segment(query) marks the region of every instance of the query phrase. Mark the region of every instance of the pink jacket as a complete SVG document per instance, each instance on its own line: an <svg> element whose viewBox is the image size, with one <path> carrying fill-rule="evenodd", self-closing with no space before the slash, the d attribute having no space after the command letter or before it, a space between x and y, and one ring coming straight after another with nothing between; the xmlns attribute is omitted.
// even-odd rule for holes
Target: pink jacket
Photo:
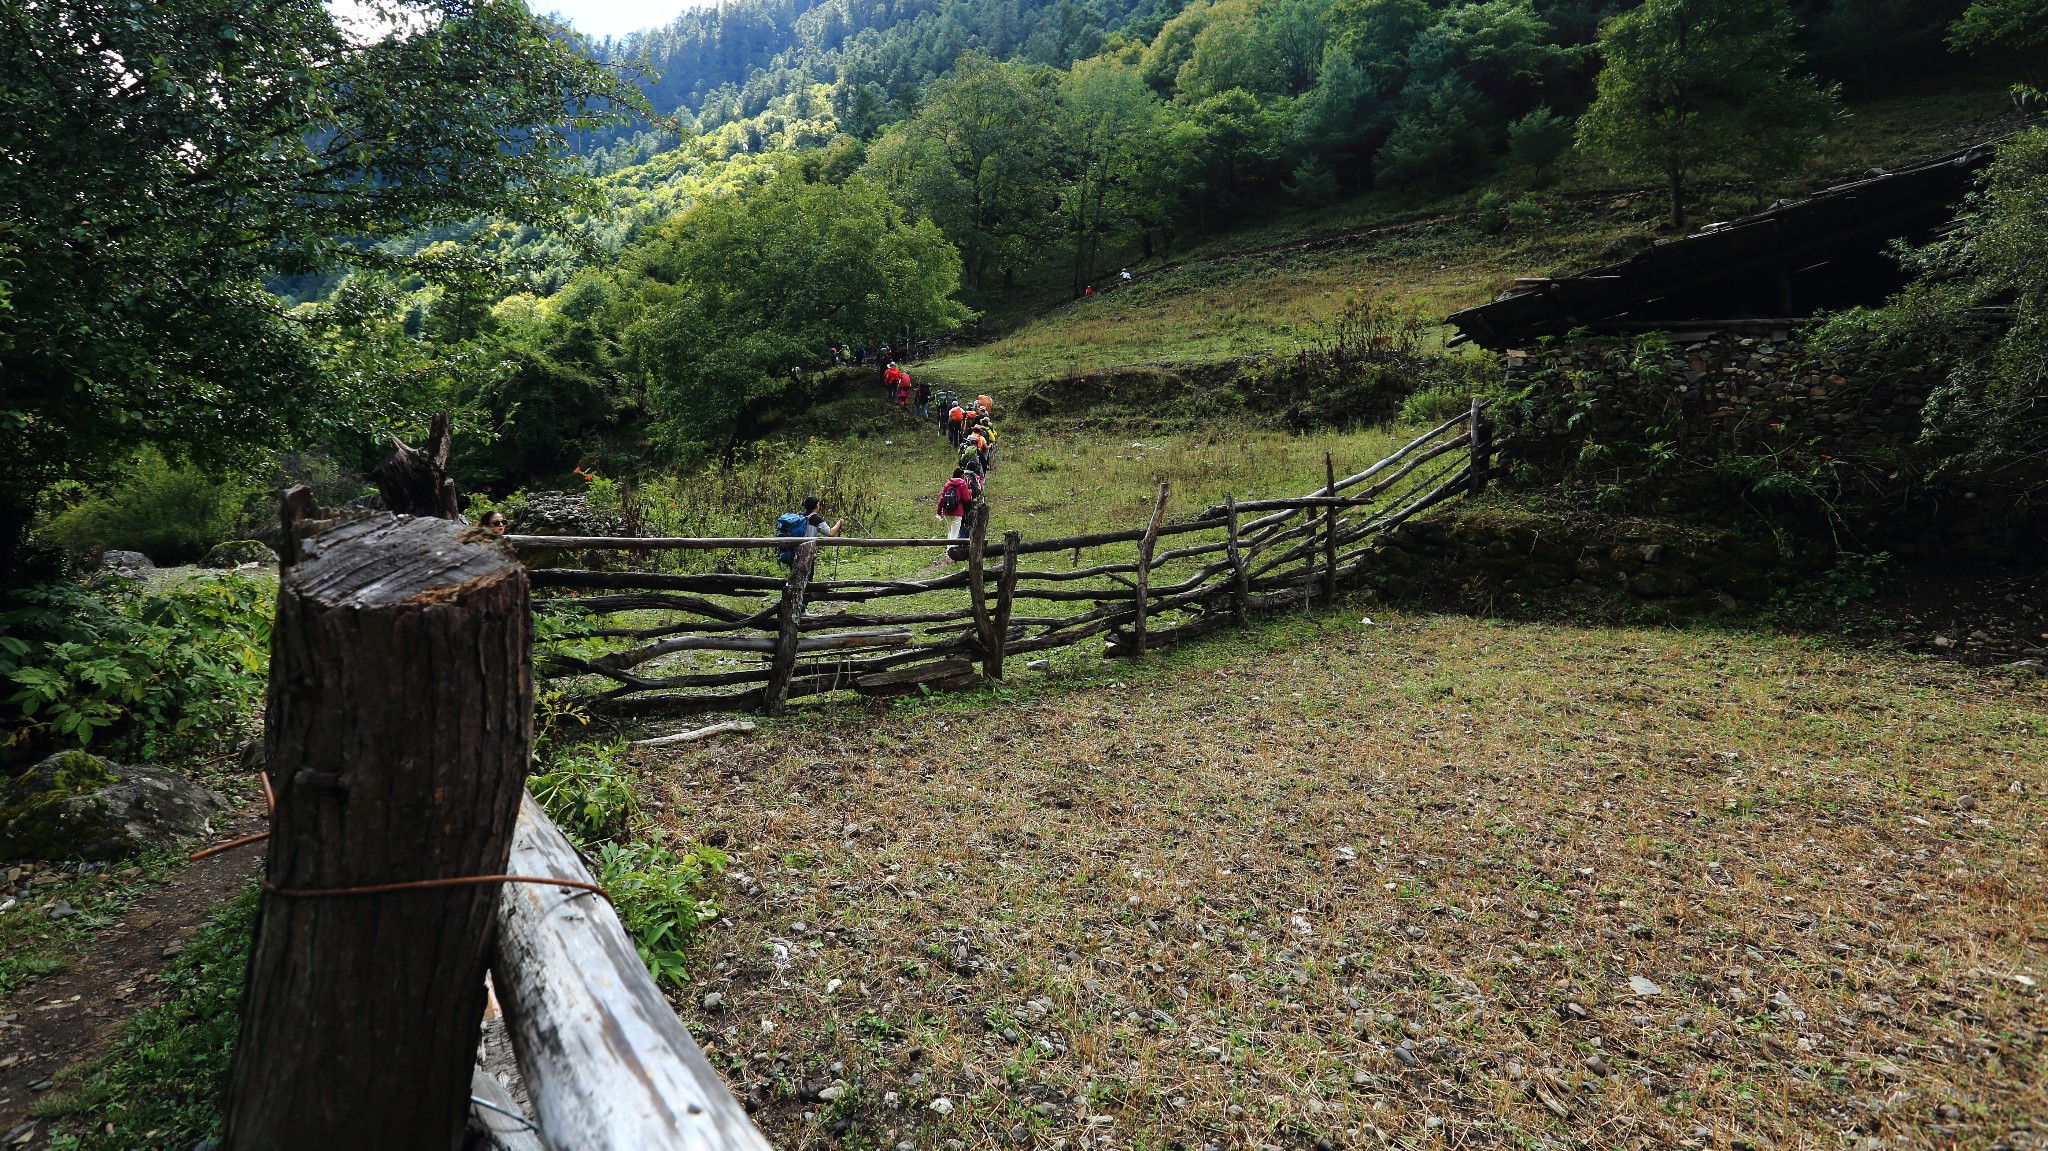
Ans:
<svg viewBox="0 0 2048 1151"><path fill-rule="evenodd" d="M966 479L951 476L942 490L936 510L942 515L960 515L965 513L973 498L973 490ZM948 513L943 510L945 496L948 491L957 491L959 507L955 512Z"/></svg>

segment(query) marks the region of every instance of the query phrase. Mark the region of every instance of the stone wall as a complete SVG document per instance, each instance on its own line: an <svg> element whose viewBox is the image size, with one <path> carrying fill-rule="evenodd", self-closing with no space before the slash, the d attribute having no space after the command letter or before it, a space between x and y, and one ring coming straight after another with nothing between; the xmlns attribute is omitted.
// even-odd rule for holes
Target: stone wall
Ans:
<svg viewBox="0 0 2048 1151"><path fill-rule="evenodd" d="M1509 390L1530 389L1526 401L1501 415L1513 433L1513 453L1532 458L1554 457L1590 437L1641 439L1654 427L1656 438L1699 448L1750 444L1809 445L1815 452L1845 458L1867 458L1908 447L1919 435L1921 409L1938 376L1924 365L1894 370L1871 360L1831 358L1808 349L1800 332L1781 329L1750 332L1676 333L1674 339L1599 339L1558 343L1506 353Z"/></svg>

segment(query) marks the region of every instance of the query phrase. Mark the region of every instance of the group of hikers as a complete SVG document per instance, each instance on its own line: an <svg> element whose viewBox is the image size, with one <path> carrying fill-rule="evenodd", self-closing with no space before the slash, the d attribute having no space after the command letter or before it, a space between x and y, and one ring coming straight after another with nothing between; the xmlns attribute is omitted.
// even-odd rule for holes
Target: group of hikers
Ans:
<svg viewBox="0 0 2048 1151"><path fill-rule="evenodd" d="M961 538L966 520L975 502L982 498L986 477L993 472L996 460L996 438L992 422L993 398L983 393L970 399L947 390L932 391L924 382L914 380L898 363L888 362L881 376L884 399L920 419L937 420L956 454L956 466L938 495L937 514L947 525L947 539Z"/></svg>
<svg viewBox="0 0 2048 1151"><path fill-rule="evenodd" d="M930 419L929 412L935 411L949 442L956 452L956 465L951 476L942 487L936 507L937 514L947 525L947 539L961 539L964 524L976 501L982 499L987 476L993 473L997 457L996 437L992 422L993 399L985 394L969 398L941 390L934 398L936 402L919 413Z"/></svg>
<svg viewBox="0 0 2048 1151"><path fill-rule="evenodd" d="M935 511L946 526L946 539L962 539L969 514L984 496L986 480L997 463L996 435L993 426L993 399L987 393L965 398L947 390L934 391L912 377L893 361L886 361L881 377L884 399L919 418L936 420L956 454L955 468L940 490ZM794 538L838 535L844 521L828 522L815 495L804 498L802 511L782 514L776 522L776 536ZM778 558L785 564L792 562L795 545L777 550Z"/></svg>

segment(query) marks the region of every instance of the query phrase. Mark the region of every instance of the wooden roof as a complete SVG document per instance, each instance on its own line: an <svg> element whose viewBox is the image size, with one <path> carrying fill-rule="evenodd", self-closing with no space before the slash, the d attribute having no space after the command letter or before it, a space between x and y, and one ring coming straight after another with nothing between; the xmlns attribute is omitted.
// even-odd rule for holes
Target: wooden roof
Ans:
<svg viewBox="0 0 2048 1151"><path fill-rule="evenodd" d="M1452 344L1471 340L1494 350L1517 347L1576 329L1613 332L1709 327L1796 324L1820 309L1878 303L1905 281L1890 251L1893 240L1919 241L1947 223L1993 152L1986 144L1832 187L1813 196L1653 245L1626 260L1574 275L1516 280L1516 287L1493 302L1453 313L1446 321L1460 329Z"/></svg>

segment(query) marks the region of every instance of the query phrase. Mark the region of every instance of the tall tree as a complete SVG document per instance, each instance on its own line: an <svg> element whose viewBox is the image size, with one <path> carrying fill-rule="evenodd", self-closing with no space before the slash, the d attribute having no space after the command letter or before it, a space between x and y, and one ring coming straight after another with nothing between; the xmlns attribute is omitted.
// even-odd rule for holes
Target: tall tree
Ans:
<svg viewBox="0 0 2048 1151"><path fill-rule="evenodd" d="M630 278L643 310L627 334L628 348L645 382L660 438L681 458L729 448L753 402L779 396L792 368L815 361L832 344L909 325L923 333L950 330L972 314L952 299L962 271L958 254L930 221L910 219L864 178L839 185L805 182L789 171L762 189L706 201L668 221L632 259Z"/></svg>
<svg viewBox="0 0 2048 1151"><path fill-rule="evenodd" d="M1059 140L1068 178L1062 192L1063 217L1072 252L1072 291L1078 296L1097 273L1096 262L1101 245L1120 227L1160 221L1170 209L1172 200L1161 182L1147 178L1172 160L1159 152L1162 107L1136 68L1108 58L1077 61L1060 88Z"/></svg>
<svg viewBox="0 0 2048 1151"><path fill-rule="evenodd" d="M972 51L960 57L956 73L932 84L920 109L903 130L879 142L869 163L871 174L936 223L959 249L969 284L980 288L993 269L1009 274L1031 262L1056 214L1057 192L1051 170L1057 73L1047 67L998 62Z"/></svg>
<svg viewBox="0 0 2048 1151"><path fill-rule="evenodd" d="M11 573L40 491L61 478L94 479L147 444L172 457L218 460L347 418L350 400L318 372L311 339L257 283L263 271L315 272L360 258L354 243L488 215L543 222L595 204L594 192L567 148L566 132L601 122L596 105L632 106L636 94L517 0L357 0L346 28L321 0L0 0L0 294L8 303L0 318L0 569Z"/></svg>
<svg viewBox="0 0 2048 1151"><path fill-rule="evenodd" d="M1606 22L1598 45L1606 65L1597 79L1595 101L1579 121L1578 144L1619 171L1659 178L1667 187L1671 227L1684 228L1687 187L1702 168L1739 165L1755 172L1779 171L1796 162L1810 147L1817 133L1836 113L1836 94L1801 72L1802 59L1793 45L1794 27L1782 0L1647 0L1640 8Z"/></svg>

